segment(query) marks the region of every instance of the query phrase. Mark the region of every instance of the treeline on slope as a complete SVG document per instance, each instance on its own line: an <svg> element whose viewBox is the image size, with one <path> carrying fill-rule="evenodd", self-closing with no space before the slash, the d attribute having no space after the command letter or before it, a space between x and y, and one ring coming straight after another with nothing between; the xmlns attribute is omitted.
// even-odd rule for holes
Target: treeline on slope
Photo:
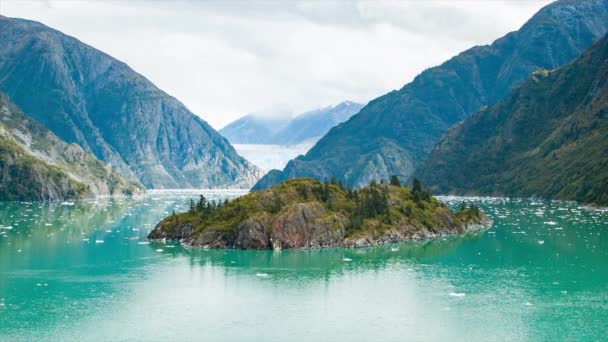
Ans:
<svg viewBox="0 0 608 342"><path fill-rule="evenodd" d="M190 200L188 212L179 214L173 213L159 224L149 237L153 239L169 236L176 236L167 231L186 224L194 228L194 235L209 229L228 231L235 231L242 222L252 218L274 216L302 203L319 203L327 210L322 216L329 217L331 213L338 213L344 217L338 225L345 223L345 236L354 236L374 230L380 231L395 224L407 222L411 227L427 229L435 233L441 233L447 224L450 229L457 227L460 229L470 223L480 223L485 217L474 204L461 206L455 213L451 213L447 206L432 196L428 190L424 189L419 180L414 180L412 188L402 186L398 178L394 175L389 183L372 181L368 186L358 189L343 186L341 182L333 178L322 183L312 179L293 179L264 191L254 192L231 201L208 201L202 194L198 201ZM271 222L272 218L265 221Z"/></svg>
<svg viewBox="0 0 608 342"><path fill-rule="evenodd" d="M290 178L299 177L310 177L318 179L335 176L352 186L363 186L373 179L388 179L389 175L396 174L403 180L408 180L449 127L476 112L483 106L493 104L508 95L512 89L520 85L536 70L557 68L573 60L608 31L608 0L571 1L563 0L549 4L532 17L522 28L499 39L490 45L472 47L439 66L426 70L405 86L380 97L372 101L348 121L330 130L306 155L290 161L282 171L276 170L261 179L252 189L263 189Z"/></svg>
<svg viewBox="0 0 608 342"><path fill-rule="evenodd" d="M450 130L431 154L426 164L418 173L434 192L461 194L501 195L525 197L532 196L580 201L608 206L608 36L606 36L574 62L558 70L537 72L521 87L515 90L509 97L495 105L484 109Z"/></svg>

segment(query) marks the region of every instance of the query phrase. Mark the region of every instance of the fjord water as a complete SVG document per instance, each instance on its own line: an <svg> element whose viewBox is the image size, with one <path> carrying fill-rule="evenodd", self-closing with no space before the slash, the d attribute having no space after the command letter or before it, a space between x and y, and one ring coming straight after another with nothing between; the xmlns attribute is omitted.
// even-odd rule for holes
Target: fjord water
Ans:
<svg viewBox="0 0 608 342"><path fill-rule="evenodd" d="M0 203L0 340L198 340L231 341L328 340L603 340L608 328L608 212L582 207L573 203L499 199L465 199L479 204L495 222L491 228L479 233L366 249L336 249L304 251L254 251L186 249L171 243L145 243L145 237L156 222L173 211L185 210L187 201L198 193L154 192L141 199L100 199L72 204ZM205 192L208 198L230 198L239 192ZM455 207L462 199L442 198Z"/></svg>

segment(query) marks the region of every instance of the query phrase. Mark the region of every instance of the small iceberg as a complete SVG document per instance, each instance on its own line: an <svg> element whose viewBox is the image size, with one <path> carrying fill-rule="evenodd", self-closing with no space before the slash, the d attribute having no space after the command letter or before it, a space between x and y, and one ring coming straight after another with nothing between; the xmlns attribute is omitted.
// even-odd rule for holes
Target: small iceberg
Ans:
<svg viewBox="0 0 608 342"><path fill-rule="evenodd" d="M449 294L449 296L454 297L461 298L466 296L466 294L464 293L457 293L453 292Z"/></svg>

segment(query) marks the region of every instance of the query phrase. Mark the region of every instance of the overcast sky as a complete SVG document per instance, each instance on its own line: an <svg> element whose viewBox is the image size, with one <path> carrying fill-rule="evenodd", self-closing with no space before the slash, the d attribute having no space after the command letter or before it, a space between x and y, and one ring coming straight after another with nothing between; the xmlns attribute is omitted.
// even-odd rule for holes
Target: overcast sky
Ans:
<svg viewBox="0 0 608 342"><path fill-rule="evenodd" d="M401 87L424 69L433 66L474 45L487 44L510 31L516 30L549 0L465 0L341 1L322 0L297 2L293 1L134 1L0 0L2 15L36 20L69 34L127 63L218 129L242 115L253 112L278 112L288 115L346 100L365 102L392 90Z"/></svg>

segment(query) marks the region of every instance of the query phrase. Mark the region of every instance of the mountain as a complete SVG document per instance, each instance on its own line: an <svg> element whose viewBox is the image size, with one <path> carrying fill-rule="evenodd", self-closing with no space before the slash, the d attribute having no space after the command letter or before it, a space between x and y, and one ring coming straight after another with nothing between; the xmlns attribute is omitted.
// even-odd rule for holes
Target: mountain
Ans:
<svg viewBox="0 0 608 342"><path fill-rule="evenodd" d="M273 140L276 144L287 145L295 145L307 142L316 142L323 136L333 127L349 119L360 111L363 105L349 101L345 101L334 106L330 106L301 114L292 119L288 124L275 134Z"/></svg>
<svg viewBox="0 0 608 342"><path fill-rule="evenodd" d="M288 124L289 120L290 119L283 116L269 117L252 114L249 114L238 119L218 131L221 134L233 144L274 144L273 139L274 135L282 128Z"/></svg>
<svg viewBox="0 0 608 342"><path fill-rule="evenodd" d="M87 152L108 163L128 177L133 177L149 188L222 187L246 187L256 181L260 173L258 169L237 154L228 141L178 101L162 91L127 65L69 36L36 22L26 20L0 17L0 90L6 93L21 109L68 143L77 143Z"/></svg>
<svg viewBox="0 0 608 342"><path fill-rule="evenodd" d="M523 197L536 196L572 200L608 205L608 36L600 41L573 63L555 71L538 71L523 85L506 98L495 105L480 111L468 119L452 128L431 153L426 164L420 171L420 176L435 192L466 194L502 195Z"/></svg>
<svg viewBox="0 0 608 342"><path fill-rule="evenodd" d="M583 1L561 0L546 6L537 13L519 30L508 34L490 45L474 47L458 55L439 66L426 70L401 89L391 92L372 101L348 121L333 128L305 155L290 161L282 172L277 171L259 181L253 189L265 188L279 181L294 177L311 177L319 179L334 176L349 185L361 186L373 179L388 179L390 175L397 175L403 180L410 178L416 167L425 158L447 129L475 112L483 106L495 103L528 78L533 71L541 69L553 69L572 61L608 31L608 0L593 0Z"/></svg>
<svg viewBox="0 0 608 342"><path fill-rule="evenodd" d="M75 144L67 144L41 125L23 114L5 95L0 93L0 201L15 200L23 201L36 200L59 200L97 195L128 195L144 193L144 188L140 185L126 180L117 172L90 154L85 153L81 147Z"/></svg>
<svg viewBox="0 0 608 342"><path fill-rule="evenodd" d="M296 145L306 143L314 143L324 135L333 127L347 120L360 111L363 105L349 101L345 101L335 105L322 108L303 113L293 118L277 117L269 118L252 114L240 118L218 131L233 144L264 144L287 145Z"/></svg>

